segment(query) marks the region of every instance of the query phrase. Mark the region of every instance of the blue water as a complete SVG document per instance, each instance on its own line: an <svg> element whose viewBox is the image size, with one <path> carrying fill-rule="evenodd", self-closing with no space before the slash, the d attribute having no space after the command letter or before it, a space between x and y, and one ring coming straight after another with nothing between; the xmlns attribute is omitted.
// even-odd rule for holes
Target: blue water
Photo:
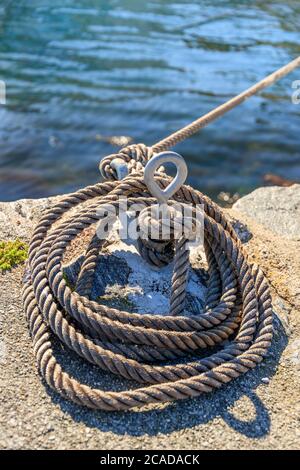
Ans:
<svg viewBox="0 0 300 470"><path fill-rule="evenodd" d="M300 54L300 1L226 1L156 0L145 2L138 0L115 0L107 1L85 0L1 0L0 5L0 80L5 80L7 91L7 105L0 105L0 200L12 200L23 197L40 197L71 191L99 180L98 163L102 156L116 151L119 140L111 137L125 136L136 142L151 144L218 105ZM300 181L300 106L291 103L292 82L300 79L300 69L283 80L242 105L176 148L186 158L189 168L189 183L217 199L220 191L243 194L262 184L265 173L274 173L288 179Z"/></svg>

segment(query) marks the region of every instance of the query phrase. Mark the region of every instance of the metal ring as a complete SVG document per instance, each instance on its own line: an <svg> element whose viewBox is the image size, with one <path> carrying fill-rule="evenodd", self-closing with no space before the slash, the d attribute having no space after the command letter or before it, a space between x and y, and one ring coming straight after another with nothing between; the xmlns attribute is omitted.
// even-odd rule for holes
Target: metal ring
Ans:
<svg viewBox="0 0 300 470"><path fill-rule="evenodd" d="M162 152L152 157L148 162L145 167L144 174L144 181L147 187L152 195L157 198L158 202L162 203L166 203L180 188L185 181L188 173L187 166L185 161L183 157L176 152L166 151L167 152ZM154 175L158 167L166 163L172 163L176 166L177 172L175 177L169 185L163 190L159 187L154 178Z"/></svg>

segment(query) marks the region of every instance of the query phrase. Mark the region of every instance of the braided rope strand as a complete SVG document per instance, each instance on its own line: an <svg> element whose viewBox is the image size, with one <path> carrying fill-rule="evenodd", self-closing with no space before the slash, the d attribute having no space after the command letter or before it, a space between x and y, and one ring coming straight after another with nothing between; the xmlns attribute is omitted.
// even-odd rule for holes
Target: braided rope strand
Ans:
<svg viewBox="0 0 300 470"><path fill-rule="evenodd" d="M168 316L131 313L103 305L89 299L94 274L103 242L93 235L85 253L74 292L69 288L63 276L63 258L68 247L85 229L98 223L97 209L109 204L117 208L119 195L128 197L129 205L141 203L149 209L155 202L144 183L141 169L152 154L152 150L140 144L122 150L129 168L129 175L122 181L115 180L114 169L110 169L111 156L102 164L103 172L111 180L82 189L66 197L49 210L41 219L34 232L30 245L28 267L31 276L24 281L23 300L39 371L48 384L66 398L90 408L112 411L183 399L212 391L256 366L265 356L272 338L272 314L271 299L267 282L260 268L248 262L247 256L231 225L216 204L198 191L184 185L172 198L178 204L201 204L204 209L204 244L209 273L208 291L203 311L189 316L184 316L184 304L189 263L189 253L186 239L172 240L139 240L140 254L157 266L165 265L174 258L170 312ZM52 349L53 336L86 361L114 374L142 384L141 388L119 392L101 391L80 383L65 372L57 362ZM155 177L158 184L164 189L171 180L163 173L157 173ZM198 351L207 349L209 356L198 358ZM209 355L209 349L218 345L220 350ZM76 214L71 209L78 206Z"/></svg>

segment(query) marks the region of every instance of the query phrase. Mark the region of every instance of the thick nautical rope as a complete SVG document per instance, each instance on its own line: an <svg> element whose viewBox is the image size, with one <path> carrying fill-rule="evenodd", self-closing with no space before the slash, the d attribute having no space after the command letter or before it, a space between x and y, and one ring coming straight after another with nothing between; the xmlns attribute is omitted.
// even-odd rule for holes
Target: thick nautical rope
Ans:
<svg viewBox="0 0 300 470"><path fill-rule="evenodd" d="M64 198L44 214L34 231L30 245L29 257L23 292L24 305L39 370L48 385L68 399L91 408L106 410L124 410L145 405L195 397L202 393L210 392L255 367L266 356L272 337L272 307L268 284L260 268L250 262L233 228L218 206L200 192L184 185L171 199L180 204L204 205L204 243L209 275L205 305L202 312L184 316L185 284L189 265L186 239L163 241L161 246L153 239L148 245L141 241L140 253L152 263L159 266L168 263L175 257L169 316L132 313L112 308L90 300L90 292L97 262L101 262L102 241L94 234L87 248L75 288L71 290L64 279L63 268L64 255L71 242L87 228L98 223L97 209L109 203L117 207L119 195L126 196L130 204L141 203L148 207L156 203L144 183L141 170L153 153L152 149L140 144L123 149L117 155L129 165L129 176L118 182L111 164L116 155L104 158L99 166L108 181L84 188ZM132 389L130 381L126 392L103 391L79 382L62 369L53 352L53 343L56 339L87 361L103 370L145 385ZM164 189L171 180L163 173L156 173L156 181ZM203 358L203 350L209 354Z"/></svg>

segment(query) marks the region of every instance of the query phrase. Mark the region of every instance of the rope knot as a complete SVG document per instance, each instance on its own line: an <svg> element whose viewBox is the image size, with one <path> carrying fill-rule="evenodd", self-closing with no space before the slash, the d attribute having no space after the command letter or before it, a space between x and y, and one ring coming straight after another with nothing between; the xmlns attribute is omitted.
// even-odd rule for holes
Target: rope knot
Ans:
<svg viewBox="0 0 300 470"><path fill-rule="evenodd" d="M138 247L139 252L143 259L153 266L158 267L163 267L170 263L174 259L175 248L174 237L175 239L174 221L176 218L175 210L166 204L155 204L142 210L139 216L138 221L139 230Z"/></svg>
<svg viewBox="0 0 300 470"><path fill-rule="evenodd" d="M165 266L171 262L176 254L176 247L180 238L188 241L195 240L201 231L201 222L204 214L198 209L190 205L169 199L168 204L155 204L142 210L138 219L139 232L138 245L138 249L141 256L151 265L157 267L161 267Z"/></svg>
<svg viewBox="0 0 300 470"><path fill-rule="evenodd" d="M153 156L153 152L152 148L147 146L143 144L134 144L125 147L121 149L118 153L109 155L105 157L100 161L99 168L102 176L106 179L112 180L116 180L121 179L118 173L118 168L122 162L127 169L127 174L142 172L146 164L151 158ZM124 172L122 177L125 176Z"/></svg>

